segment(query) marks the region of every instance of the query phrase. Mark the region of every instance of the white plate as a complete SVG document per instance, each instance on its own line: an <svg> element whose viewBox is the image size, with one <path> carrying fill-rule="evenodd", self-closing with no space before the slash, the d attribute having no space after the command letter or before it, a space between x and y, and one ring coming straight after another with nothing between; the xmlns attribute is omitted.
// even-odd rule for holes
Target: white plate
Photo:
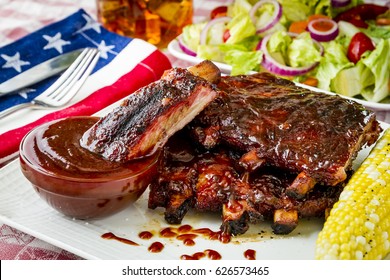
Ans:
<svg viewBox="0 0 390 280"><path fill-rule="evenodd" d="M162 209L152 210L147 209L147 193L133 206L109 218L85 222L65 217L46 205L44 201L40 199L31 186L21 173L17 160L0 170L0 220L9 225L82 257L88 259L161 259L178 260L183 253L191 255L197 252L202 252L206 249L213 249L221 254L223 259L244 259L244 251L248 249L256 250L257 259L314 259L314 244L322 223L320 220L304 221L291 235L279 237L272 235L268 224L261 225L252 225L249 232L239 237L233 238L229 244L223 244L218 241L211 241L201 237L195 238L196 246L184 246L181 241L175 239L160 238L157 234L150 240L143 240L138 237L138 233L145 230L156 232L168 226L164 221ZM218 215L188 213L181 224L188 224L195 228L208 228L217 231L221 222ZM118 236L129 239L141 245L139 246L132 246L113 240L102 239L101 235L110 231ZM153 241L159 241L166 246L161 253L148 253L148 248ZM262 230L268 232L262 234L263 238L258 234Z"/></svg>
<svg viewBox="0 0 390 280"><path fill-rule="evenodd" d="M203 59L198 57L194 57L183 52L180 47L177 38L169 43L168 47L168 51L174 56L185 61L195 64L199 63L205 59ZM367 101L355 98L350 98L343 96L341 96L346 98L351 99L364 105L365 106L374 110L390 110L390 100L386 98L386 102L380 103ZM222 73L226 74L230 74L232 67L226 64L218 62L212 62L219 67ZM317 89L318 88L308 87L316 91L321 91L329 93L329 92ZM300 86L307 87L307 86L298 83L296 84Z"/></svg>
<svg viewBox="0 0 390 280"><path fill-rule="evenodd" d="M170 53L177 58L181 59L188 62L195 64L202 62L204 59L197 57L192 56L187 54L182 51L180 47L177 39L173 39L168 45L167 48ZM214 64L218 66L222 73L226 74L230 74L232 67L229 65L222 63L213 61Z"/></svg>
<svg viewBox="0 0 390 280"><path fill-rule="evenodd" d="M164 220L162 208L154 210L147 209L147 192L132 206L117 214L105 219L85 221L76 220L66 217L52 209L42 200L38 196L20 171L18 159L0 170L0 221L20 230L82 257L88 259L137 259L159 259L178 260L182 254L192 255L197 252L202 252L207 249L213 249L221 254L223 260L232 259L244 259L244 252L248 249L256 250L256 259L284 259L296 259L305 260L314 258L315 242L323 223L321 219L302 220L297 228L290 234L286 236L276 236L271 233L270 224L251 225L249 231L243 235L233 238L229 244L223 244L218 241L212 241L200 236L195 239L196 244L192 246L185 246L180 240L159 237L158 232L162 229L169 226ZM207 214L188 213L185 217L182 224L188 224L195 228L209 228L213 231L217 231L221 222L219 215ZM102 239L101 235L110 231L118 236L131 240L139 244L140 246L127 245L118 241ZM166 247L159 253L149 253L148 248L154 241L160 241ZM146 230L155 233L153 238L149 240L140 239L137 234ZM368 153L370 149L364 149L359 153L354 166L359 165ZM389 124L381 123L383 128L389 128Z"/></svg>

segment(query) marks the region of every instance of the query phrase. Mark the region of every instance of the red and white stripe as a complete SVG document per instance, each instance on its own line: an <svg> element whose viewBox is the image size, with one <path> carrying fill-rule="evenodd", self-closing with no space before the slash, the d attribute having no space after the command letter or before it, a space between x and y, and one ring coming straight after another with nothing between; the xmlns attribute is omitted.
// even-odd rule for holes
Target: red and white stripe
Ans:
<svg viewBox="0 0 390 280"><path fill-rule="evenodd" d="M17 155L19 144L25 134L33 128L45 122L70 116L91 115L124 98L139 88L159 79L163 72L172 66L166 56L152 45L142 40L134 39L106 66L91 75L68 107L58 110L53 110L49 114L47 110L21 110L15 113L7 119L0 120L0 141L2 144L0 147L0 165Z"/></svg>

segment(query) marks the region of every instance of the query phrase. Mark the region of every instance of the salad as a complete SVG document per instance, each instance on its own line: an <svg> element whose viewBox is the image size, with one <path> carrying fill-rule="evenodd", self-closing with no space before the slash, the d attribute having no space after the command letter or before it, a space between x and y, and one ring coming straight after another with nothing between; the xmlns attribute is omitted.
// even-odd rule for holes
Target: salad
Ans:
<svg viewBox="0 0 390 280"><path fill-rule="evenodd" d="M384 5L368 4L360 0L253 0L237 0L228 6L217 7L211 12L209 21L186 26L178 39L180 47L186 54L232 65L231 75L247 74L253 71L268 71L276 75L291 79L295 81L350 97L356 97L375 102L388 102L390 95L390 2Z"/></svg>

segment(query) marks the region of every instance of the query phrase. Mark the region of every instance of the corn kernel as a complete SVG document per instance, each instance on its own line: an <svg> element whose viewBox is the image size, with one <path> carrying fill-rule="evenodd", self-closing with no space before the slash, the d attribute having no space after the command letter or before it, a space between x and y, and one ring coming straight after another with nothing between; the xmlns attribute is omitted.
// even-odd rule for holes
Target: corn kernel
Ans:
<svg viewBox="0 0 390 280"><path fill-rule="evenodd" d="M383 133L383 134L369 155L352 177L341 194L339 200L334 206L324 225L323 229L318 236L315 255L317 259L381 259L390 253L390 238L389 238L390 226L390 128Z"/></svg>

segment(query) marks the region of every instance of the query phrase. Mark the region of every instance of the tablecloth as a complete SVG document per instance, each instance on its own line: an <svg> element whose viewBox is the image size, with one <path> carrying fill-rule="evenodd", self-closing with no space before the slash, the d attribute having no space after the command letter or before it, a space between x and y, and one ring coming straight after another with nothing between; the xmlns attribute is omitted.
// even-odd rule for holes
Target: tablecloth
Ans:
<svg viewBox="0 0 390 280"><path fill-rule="evenodd" d="M0 46L8 44L46 25L59 20L69 15L82 8L91 15L96 16L96 2L92 0L80 0L76 1L64 0L0 0ZM7 260L17 259L32 260L37 259L42 260L73 260L82 258L75 255L7 225L0 223L0 260ZM223 5L231 2L231 0L194 0L194 21L201 21L209 16L209 12L216 6ZM190 66L188 62L182 61L174 57L165 51L173 66L185 67ZM390 122L390 114L385 111L377 111L378 118L383 121Z"/></svg>

